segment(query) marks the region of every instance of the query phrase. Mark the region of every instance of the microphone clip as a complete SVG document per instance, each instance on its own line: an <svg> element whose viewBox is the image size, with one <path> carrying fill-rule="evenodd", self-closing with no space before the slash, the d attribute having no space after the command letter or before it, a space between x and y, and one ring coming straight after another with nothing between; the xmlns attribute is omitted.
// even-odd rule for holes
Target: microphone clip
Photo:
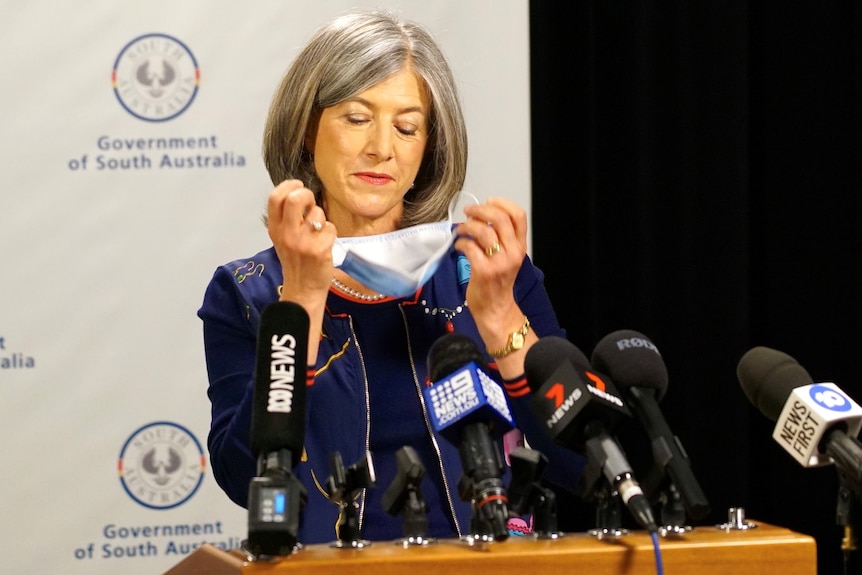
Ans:
<svg viewBox="0 0 862 575"><path fill-rule="evenodd" d="M396 453L396 461L397 469L395 477L383 496L381 502L383 508L390 515L403 515L403 531L404 537L401 541L403 546L422 546L434 543L436 539L428 537L428 522L427 517L428 507L420 489L419 485L425 474L425 469L414 448L408 445L404 445Z"/></svg>
<svg viewBox="0 0 862 575"><path fill-rule="evenodd" d="M254 559L289 555L302 548L298 535L301 510L307 502L307 492L305 487L290 470L291 454L286 448L261 456L258 461L259 474L251 480L249 488L248 521L248 538L243 543L243 548Z"/></svg>
<svg viewBox="0 0 862 575"><path fill-rule="evenodd" d="M330 459L331 476L327 480L327 485L331 500L340 506L341 510L336 528L337 540L330 545L337 548L361 548L370 545L370 541L361 538L360 533L357 499L361 490L376 486L376 477L370 453L351 466L345 468L341 453L337 451L331 454Z"/></svg>
<svg viewBox="0 0 862 575"><path fill-rule="evenodd" d="M509 507L515 514L524 514L533 513L533 533L537 539L556 539L564 535L558 529L556 506L556 495L554 491L542 485L540 479L549 459L537 450L524 447L518 447L509 454L512 478L508 489Z"/></svg>

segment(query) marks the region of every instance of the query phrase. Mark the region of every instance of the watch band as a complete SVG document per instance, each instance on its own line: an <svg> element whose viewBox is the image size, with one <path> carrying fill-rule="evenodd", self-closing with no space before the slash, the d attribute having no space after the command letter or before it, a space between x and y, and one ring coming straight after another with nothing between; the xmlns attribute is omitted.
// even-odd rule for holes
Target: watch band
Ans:
<svg viewBox="0 0 862 575"><path fill-rule="evenodd" d="M518 330L511 333L505 346L502 348L495 350L487 349L488 353L495 358L499 359L505 357L513 352L522 348L524 344L524 339L527 334L530 327L530 323L528 318L525 314L523 324Z"/></svg>

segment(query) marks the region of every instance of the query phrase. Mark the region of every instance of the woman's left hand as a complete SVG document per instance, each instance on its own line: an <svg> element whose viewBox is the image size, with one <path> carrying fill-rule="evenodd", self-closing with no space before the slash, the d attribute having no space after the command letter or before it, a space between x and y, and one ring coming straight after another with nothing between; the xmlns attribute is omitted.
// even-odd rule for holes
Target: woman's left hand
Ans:
<svg viewBox="0 0 862 575"><path fill-rule="evenodd" d="M467 292L467 305L487 346L492 349L505 345L509 334L522 325L524 316L514 298L514 284L527 252L527 217L525 211L511 201L501 198L490 198L483 204L466 206L464 210L467 220L457 227L458 238L455 243L455 248L465 254L470 263L471 271Z"/></svg>

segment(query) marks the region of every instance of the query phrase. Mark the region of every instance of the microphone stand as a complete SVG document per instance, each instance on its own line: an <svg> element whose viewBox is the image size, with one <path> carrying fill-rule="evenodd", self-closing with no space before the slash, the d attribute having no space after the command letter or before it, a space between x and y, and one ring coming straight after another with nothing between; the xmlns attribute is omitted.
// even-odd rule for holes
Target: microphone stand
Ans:
<svg viewBox="0 0 862 575"><path fill-rule="evenodd" d="M356 501L360 491L365 488L374 487L376 480L370 452L364 458L350 467L345 468L341 454L336 451L330 457L331 476L326 480L331 500L340 505L341 511L336 529L337 540L330 545L337 548L360 548L370 545L370 541L361 539L358 512L358 505Z"/></svg>
<svg viewBox="0 0 862 575"><path fill-rule="evenodd" d="M598 539L606 537L617 537L628 534L629 530L622 527L622 518L620 501L616 493L611 490L609 486L603 486L593 491L593 500L596 507L596 528L587 531Z"/></svg>
<svg viewBox="0 0 862 575"><path fill-rule="evenodd" d="M470 523L470 534L461 538L470 544L477 542L493 542L495 529L484 515L480 512L477 497L477 492L475 483L472 478L465 474L462 474L458 483L458 487L460 499L471 504L472 512Z"/></svg>
<svg viewBox="0 0 862 575"><path fill-rule="evenodd" d="M539 481L548 461L544 455L537 450L520 447L512 451L509 455L512 477L508 490L509 508L517 514L533 513L533 537L540 539L556 539L564 535L558 529L556 509L556 495L552 490L542 486Z"/></svg>
<svg viewBox="0 0 862 575"><path fill-rule="evenodd" d="M844 555L845 573L862 572L862 568L857 555L857 541L856 534L859 530L860 512L860 497L862 497L862 452L862 444L854 437L844 435L843 431L836 431L826 437L825 442L825 452L831 457L835 464L839 480L838 498L836 516L836 523L844 528L844 535L841 546Z"/></svg>
<svg viewBox="0 0 862 575"><path fill-rule="evenodd" d="M582 499L593 504L596 509L596 527L587 532L600 539L607 536L616 537L626 535L630 531L622 527L622 518L620 501L611 487L604 479L602 468L604 464L600 457L595 457L593 453L588 453L585 467L578 488L578 492Z"/></svg>
<svg viewBox="0 0 862 575"><path fill-rule="evenodd" d="M470 502L473 510L471 521L472 535L467 538L470 543L477 541L487 542L504 541L509 537L508 524L508 497L501 480L504 465L499 448L492 440L484 423L474 423L465 426L462 432L462 441L459 447L464 471L458 481L459 494L462 501Z"/></svg>
<svg viewBox="0 0 862 575"><path fill-rule="evenodd" d="M681 492L662 467L655 464L642 482L642 487L650 502L656 505L660 505L660 528L664 534L674 533L681 534L692 530L691 526L686 524L687 510L684 499Z"/></svg>
<svg viewBox="0 0 862 575"><path fill-rule="evenodd" d="M670 483L666 490L661 491L659 498L661 506L660 512L661 524L661 528L665 534L673 533L680 534L693 530L691 526L686 524L686 512L681 495L674 484Z"/></svg>
<svg viewBox="0 0 862 575"><path fill-rule="evenodd" d="M396 542L406 547L415 545L422 546L434 543L436 539L428 537L427 504L418 486L425 475L425 470L415 450L410 446L405 445L396 452L396 462L397 468L396 475L384 494L381 501L384 510L391 515L403 514L403 538Z"/></svg>
<svg viewBox="0 0 862 575"><path fill-rule="evenodd" d="M844 534L841 544L844 562L844 573L862 573L862 565L858 557L857 534L859 530L860 510L859 493L848 487L848 481L846 476L839 472L839 485L836 516L836 523L844 528Z"/></svg>

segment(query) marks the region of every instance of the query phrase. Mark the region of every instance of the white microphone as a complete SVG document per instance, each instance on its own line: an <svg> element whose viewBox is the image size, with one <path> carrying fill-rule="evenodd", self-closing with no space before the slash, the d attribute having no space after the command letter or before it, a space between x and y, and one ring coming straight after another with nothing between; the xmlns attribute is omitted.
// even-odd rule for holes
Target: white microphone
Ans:
<svg viewBox="0 0 862 575"><path fill-rule="evenodd" d="M763 414L776 423L772 438L790 455L804 467L818 467L835 463L842 473L859 481L862 477L862 446L856 438L862 427L862 408L832 382L813 383L810 375L794 358L780 351L761 346L753 348L744 354L737 367L737 375L744 392L749 399Z"/></svg>

